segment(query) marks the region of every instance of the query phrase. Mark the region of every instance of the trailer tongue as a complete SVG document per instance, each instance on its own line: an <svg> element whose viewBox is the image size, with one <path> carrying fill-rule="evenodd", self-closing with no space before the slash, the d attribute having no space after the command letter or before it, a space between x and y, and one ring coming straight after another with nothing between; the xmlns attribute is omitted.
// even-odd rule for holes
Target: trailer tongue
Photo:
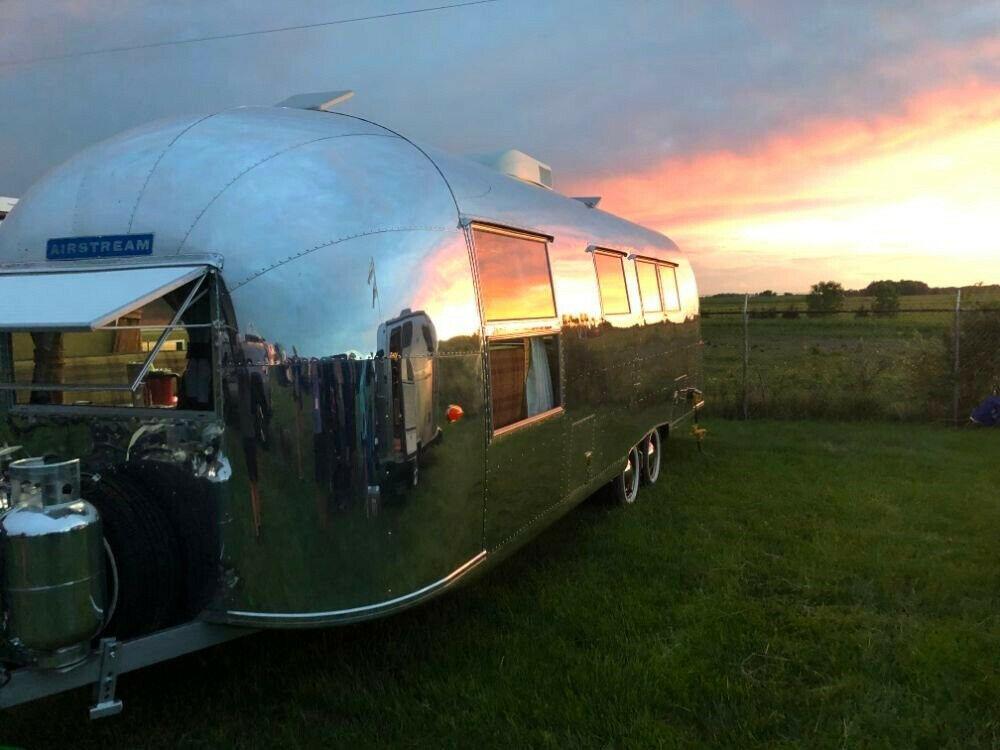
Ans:
<svg viewBox="0 0 1000 750"><path fill-rule="evenodd" d="M254 633L255 629L195 621L137 638L123 641L112 638L101 639L96 650L90 653L84 661L69 669L22 668L10 671L0 667L0 710L9 708L60 693L89 685L93 687L93 697L89 715L92 720L121 713L123 702L115 697L117 676Z"/></svg>

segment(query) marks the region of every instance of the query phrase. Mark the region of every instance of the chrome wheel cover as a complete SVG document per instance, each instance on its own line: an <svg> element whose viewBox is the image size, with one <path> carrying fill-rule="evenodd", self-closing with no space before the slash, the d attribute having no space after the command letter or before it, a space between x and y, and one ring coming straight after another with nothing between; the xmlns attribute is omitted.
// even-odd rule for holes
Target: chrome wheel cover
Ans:
<svg viewBox="0 0 1000 750"><path fill-rule="evenodd" d="M662 460L662 443L658 430L653 430L642 443L643 453L643 478L647 484L655 484L660 475Z"/></svg>
<svg viewBox="0 0 1000 750"><path fill-rule="evenodd" d="M637 447L633 447L629 452L627 460L627 464L620 478L623 491L621 497L623 504L633 504L636 500L638 495L641 466L640 454Z"/></svg>

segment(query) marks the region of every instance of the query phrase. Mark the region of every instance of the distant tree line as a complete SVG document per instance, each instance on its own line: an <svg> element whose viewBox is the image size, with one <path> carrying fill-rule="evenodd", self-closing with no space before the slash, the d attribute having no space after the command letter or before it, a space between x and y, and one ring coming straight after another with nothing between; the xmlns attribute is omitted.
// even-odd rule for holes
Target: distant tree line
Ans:
<svg viewBox="0 0 1000 750"><path fill-rule="evenodd" d="M883 280L875 281L860 289L845 289L837 282L821 282L810 289L810 294L817 293L822 297L825 288L827 304L831 298L831 290L823 285L834 284L843 292L844 297L874 297L878 299L880 294L885 297L895 297L944 294L955 295L960 287L933 287L922 281L904 280ZM751 296L766 298L800 296L789 292L779 293L771 289L765 289L760 292L751 294ZM706 296L705 299L714 299L736 297L742 298L746 294L742 292L724 292ZM976 287L980 289L1000 291L1000 284L987 285L977 284Z"/></svg>
<svg viewBox="0 0 1000 750"><path fill-rule="evenodd" d="M746 311L750 318L777 318L796 319L803 315L820 317L843 312L849 297L860 300L848 308L856 317L863 318L870 316L896 316L902 308L901 297L923 295L946 295L953 298L959 287L932 287L923 282L911 280L878 280L859 290L846 290L841 283L834 281L823 281L813 284L806 295L776 292L769 288L750 296L762 301L766 300L771 303L751 305ZM723 293L708 296L703 299L725 300L734 306L741 306L746 293ZM972 286L976 289L1000 293L1000 284L986 285L979 283ZM784 309L779 309L778 297L793 298ZM715 313L711 307L702 309L703 316L707 317ZM804 296L806 305L804 310L797 304ZM872 299L871 305L862 301ZM1000 308L991 308L1000 314Z"/></svg>
<svg viewBox="0 0 1000 750"><path fill-rule="evenodd" d="M915 289L922 287L925 291L908 293L913 294L926 294L929 287L921 282L904 282L880 281L871 283L866 289L864 296L871 296L875 298L870 311L864 305L854 312L861 317L871 313L882 315L895 315L900 309L901 288ZM806 299L808 309L810 313L834 313L842 310L848 293L839 282L825 281L813 285Z"/></svg>
<svg viewBox="0 0 1000 750"><path fill-rule="evenodd" d="M854 296L877 297L880 291L884 293L887 289L894 291L897 296L911 296L932 294L936 292L927 283L913 280L882 280L872 282L865 288L858 290L850 290L846 292L848 296Z"/></svg>

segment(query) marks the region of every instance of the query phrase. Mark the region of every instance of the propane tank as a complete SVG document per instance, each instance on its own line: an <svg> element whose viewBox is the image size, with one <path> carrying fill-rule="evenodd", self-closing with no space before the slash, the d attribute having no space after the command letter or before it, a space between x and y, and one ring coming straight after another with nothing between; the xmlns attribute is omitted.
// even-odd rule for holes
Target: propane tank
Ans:
<svg viewBox="0 0 1000 750"><path fill-rule="evenodd" d="M84 660L89 652L89 641L100 631L105 619L105 584L103 539L99 514L93 506L80 498L80 469L78 460L47 464L40 457L14 461L9 467L11 509L0 518L0 559L2 563L2 597L5 619L3 635L14 651L30 663L43 668L63 668Z"/></svg>

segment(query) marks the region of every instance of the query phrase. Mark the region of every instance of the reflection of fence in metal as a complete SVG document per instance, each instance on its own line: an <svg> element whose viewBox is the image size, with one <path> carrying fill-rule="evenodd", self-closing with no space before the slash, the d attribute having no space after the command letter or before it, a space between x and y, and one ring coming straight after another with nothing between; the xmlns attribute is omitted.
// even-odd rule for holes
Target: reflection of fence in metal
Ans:
<svg viewBox="0 0 1000 750"><path fill-rule="evenodd" d="M865 309L818 313L741 305L742 309L713 310L709 304L703 310L702 330L705 343L705 375L708 412L728 417L749 418L883 418L964 423L975 405L1000 390L1000 302L961 294L956 300L942 296L942 305L881 314Z"/></svg>

